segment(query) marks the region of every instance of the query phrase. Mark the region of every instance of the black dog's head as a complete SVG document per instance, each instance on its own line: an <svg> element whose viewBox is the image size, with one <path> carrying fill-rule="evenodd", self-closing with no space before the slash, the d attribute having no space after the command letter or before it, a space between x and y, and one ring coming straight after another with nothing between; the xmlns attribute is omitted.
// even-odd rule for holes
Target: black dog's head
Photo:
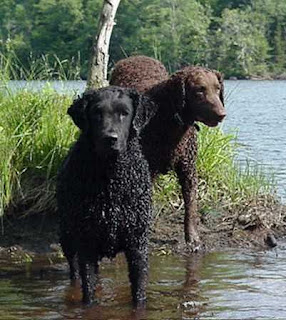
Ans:
<svg viewBox="0 0 286 320"><path fill-rule="evenodd" d="M90 140L98 153L102 155L117 154L126 150L128 138L133 134L138 134L149 121L156 111L155 105L145 96L141 95L134 90L112 86L100 89L89 91L85 93L75 101L68 110L68 113L72 118L74 122Z"/></svg>

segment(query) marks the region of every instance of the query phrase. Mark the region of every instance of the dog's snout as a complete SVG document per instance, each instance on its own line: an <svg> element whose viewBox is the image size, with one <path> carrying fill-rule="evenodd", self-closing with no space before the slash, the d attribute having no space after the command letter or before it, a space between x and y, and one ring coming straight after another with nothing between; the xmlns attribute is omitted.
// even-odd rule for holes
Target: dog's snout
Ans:
<svg viewBox="0 0 286 320"><path fill-rule="evenodd" d="M104 140L107 142L112 143L110 144L117 142L118 138L118 134L116 133L109 133L111 134L107 134L104 136Z"/></svg>
<svg viewBox="0 0 286 320"><path fill-rule="evenodd" d="M222 121L226 116L226 112L224 112L218 115L219 122L220 121Z"/></svg>
<svg viewBox="0 0 286 320"><path fill-rule="evenodd" d="M225 118L227 114L225 109L220 99L218 98L214 105L214 111L216 114L217 120L220 122Z"/></svg>

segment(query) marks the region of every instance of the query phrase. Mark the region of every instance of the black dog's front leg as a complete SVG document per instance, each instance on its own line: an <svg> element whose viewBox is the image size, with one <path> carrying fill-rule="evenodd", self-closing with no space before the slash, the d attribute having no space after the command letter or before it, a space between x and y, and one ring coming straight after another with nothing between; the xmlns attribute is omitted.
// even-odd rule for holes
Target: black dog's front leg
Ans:
<svg viewBox="0 0 286 320"><path fill-rule="evenodd" d="M79 258L79 271L81 279L82 291L82 302L87 305L92 303L94 299L94 297L96 281L98 273L98 263L97 259L96 261L92 263L88 262L86 258L81 256Z"/></svg>
<svg viewBox="0 0 286 320"><path fill-rule="evenodd" d="M148 251L147 247L140 249L130 249L127 251L125 253L127 259L129 271L129 277L131 284L131 288L133 303L135 307L144 307L146 303L146 287L148 275Z"/></svg>
<svg viewBox="0 0 286 320"><path fill-rule="evenodd" d="M73 236L69 233L64 230L62 230L60 236L60 243L64 254L69 264L70 276L71 283L74 284L76 279L78 278L78 274L76 266L76 261L77 247L76 242Z"/></svg>

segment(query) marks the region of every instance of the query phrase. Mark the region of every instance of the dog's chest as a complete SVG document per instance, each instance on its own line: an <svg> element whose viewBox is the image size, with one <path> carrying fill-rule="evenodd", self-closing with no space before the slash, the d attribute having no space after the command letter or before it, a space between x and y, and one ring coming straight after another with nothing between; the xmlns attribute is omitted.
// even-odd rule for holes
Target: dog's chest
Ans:
<svg viewBox="0 0 286 320"><path fill-rule="evenodd" d="M129 231L143 224L141 221L144 216L149 214L150 210L148 206L149 200L149 195L140 185L142 180L138 176L138 170L131 170L125 171L118 171L109 176L102 177L93 181L91 176L89 182L86 184L90 186L83 196L83 214L81 219L84 226L90 226L94 229L98 229L98 232L107 235L112 235L123 233L129 233ZM144 202L143 199L146 195L148 201Z"/></svg>

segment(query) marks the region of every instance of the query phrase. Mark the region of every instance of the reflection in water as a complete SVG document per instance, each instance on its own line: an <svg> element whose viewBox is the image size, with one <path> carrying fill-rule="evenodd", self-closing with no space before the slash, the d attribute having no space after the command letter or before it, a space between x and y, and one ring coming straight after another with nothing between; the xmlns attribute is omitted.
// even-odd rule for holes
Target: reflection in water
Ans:
<svg viewBox="0 0 286 320"><path fill-rule="evenodd" d="M147 292L148 301L146 310L133 311L131 305L131 297L126 264L122 255L111 263L107 262L102 263L100 270L100 280L96 291L97 304L88 308L81 305L81 293L79 283L72 287L69 283L67 269L63 269L61 264L51 266L41 260L28 265L18 264L7 264L7 261L0 261L0 319L31 319L35 320L39 319L83 319L87 320L106 319L130 320L149 319L221 319L286 319L286 307L285 303L286 291L286 258L285 249L281 244L276 256L275 251L261 252L244 252L232 251L211 253L204 255L197 255L186 257L170 256L162 257L150 256L150 279Z"/></svg>

